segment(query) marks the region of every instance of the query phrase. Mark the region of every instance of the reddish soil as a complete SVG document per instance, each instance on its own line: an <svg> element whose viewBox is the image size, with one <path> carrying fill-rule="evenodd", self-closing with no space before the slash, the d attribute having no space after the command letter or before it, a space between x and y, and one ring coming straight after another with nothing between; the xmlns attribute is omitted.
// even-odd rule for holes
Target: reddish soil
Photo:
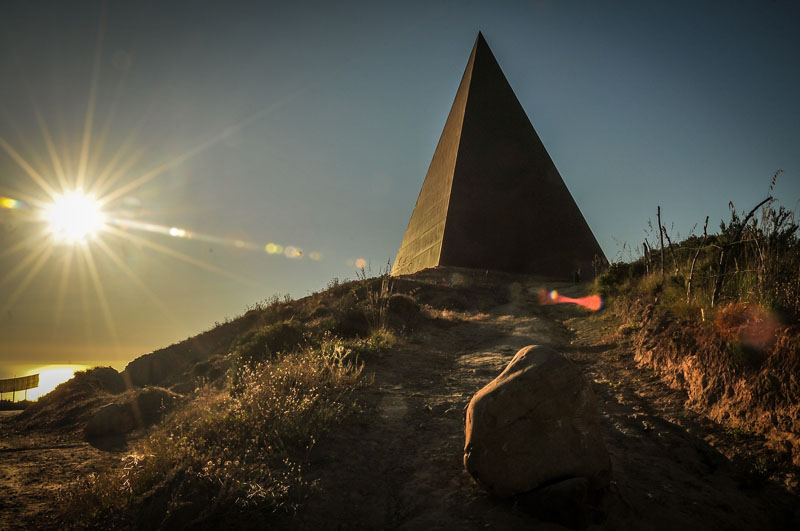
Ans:
<svg viewBox="0 0 800 531"><path fill-rule="evenodd" d="M604 435L614 466L612 485L596 502L598 510L594 515L596 529L790 529L799 524L796 476L767 473L762 460L775 458L762 439L725 428L686 408L686 396L664 385L652 372L636 367L631 346L607 333L617 327L607 319L571 305L537 306L541 282L507 285L511 301L486 311L433 312L437 318L418 330L401 347L367 360L367 371L374 373L374 384L358 392L363 414L353 416L312 449L306 473L318 485L306 505L294 517L279 517L275 527L306 529L564 529L556 523L542 521L519 500L499 500L489 497L463 469L463 409L476 391L494 378L522 345L547 343L561 350L580 367L593 385L603 419ZM119 461L120 451L100 451L71 433L13 432L5 421L0 426L0 530L56 526L56 492L76 478ZM572 285L547 285L569 296L580 296L580 287Z"/></svg>

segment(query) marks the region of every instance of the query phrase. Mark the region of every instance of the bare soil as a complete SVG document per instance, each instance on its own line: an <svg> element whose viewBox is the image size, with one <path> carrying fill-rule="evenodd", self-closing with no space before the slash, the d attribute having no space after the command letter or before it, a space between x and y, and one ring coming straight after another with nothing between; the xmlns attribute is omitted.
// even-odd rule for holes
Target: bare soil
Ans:
<svg viewBox="0 0 800 531"><path fill-rule="evenodd" d="M775 457L760 438L729 430L686 408L686 396L666 386L650 371L636 367L631 346L610 332L616 327L608 319L571 305L539 306L537 302L542 283L531 281L508 286L511 301L485 311L441 312L398 348L367 360L367 371L374 373L374 384L359 391L358 399L364 413L351 417L311 450L306 474L317 485L304 507L294 516L276 516L276 527L310 529L564 529L558 523L546 522L518 499L500 500L488 496L463 469L463 412L472 395L502 370L519 348L529 344L547 344L559 349L579 366L593 384L614 469L612 485L599 496L593 527L597 529L792 529L800 526L796 478L789 472L770 474L762 463ZM0 530L58 526L56 493L76 478L119 462L123 450L103 451L83 442L78 434L11 430L8 422L0 421ZM582 295L579 285L547 285L570 297Z"/></svg>
<svg viewBox="0 0 800 531"><path fill-rule="evenodd" d="M5 416L0 418L0 530L57 528L58 500L62 489L77 479L106 468L119 461L119 455L102 451L81 440L78 434L31 430L21 433L8 427Z"/></svg>

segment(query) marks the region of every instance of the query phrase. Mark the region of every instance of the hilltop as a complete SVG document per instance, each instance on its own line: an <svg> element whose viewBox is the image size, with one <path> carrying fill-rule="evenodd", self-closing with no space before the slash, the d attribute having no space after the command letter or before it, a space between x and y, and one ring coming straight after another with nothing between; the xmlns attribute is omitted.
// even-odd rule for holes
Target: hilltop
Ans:
<svg viewBox="0 0 800 531"><path fill-rule="evenodd" d="M545 282L536 278L440 267L397 279L383 276L341 283L333 280L328 289L296 301L278 297L255 306L242 316L189 339L133 360L122 373L100 367L78 375L2 426L1 528L84 526L107 528L374 528L580 528L592 525L613 529L783 529L797 523L797 468L765 436L715 420L636 356L638 345L630 326L609 310L593 313L572 305L539 305L541 290L551 288L571 297L586 294L590 285ZM591 382L602 418L603 436L612 458L613 475L610 487L583 503L577 516L532 505L522 497L505 500L492 499L463 469L464 408L476 391L494 378L521 346L547 344L568 356ZM101 422L103 409L131 422Z"/></svg>

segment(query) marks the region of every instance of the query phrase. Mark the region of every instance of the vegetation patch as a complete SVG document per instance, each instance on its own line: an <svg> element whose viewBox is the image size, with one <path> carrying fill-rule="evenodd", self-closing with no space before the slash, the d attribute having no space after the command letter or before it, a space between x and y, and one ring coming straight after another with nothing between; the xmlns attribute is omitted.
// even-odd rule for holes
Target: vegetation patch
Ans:
<svg viewBox="0 0 800 531"><path fill-rule="evenodd" d="M286 320L249 331L236 341L233 348L233 354L237 358L238 366L250 366L270 359L275 355L286 352L290 352L300 347L304 342L303 326L298 322L293 320Z"/></svg>
<svg viewBox="0 0 800 531"><path fill-rule="evenodd" d="M65 496L64 520L77 526L164 528L185 524L211 526L224 522L229 528L236 518L248 518L248 525L261 521L267 523L274 512L292 512L315 487L302 473L308 454L318 439L356 408L351 392L366 381L361 374L363 369L341 339L328 337L317 347L288 352L278 358L258 361L240 367L236 386L221 390L208 386L199 390L190 405L174 412L112 470L84 478Z"/></svg>
<svg viewBox="0 0 800 531"><path fill-rule="evenodd" d="M738 213L732 209L731 221L721 223L719 234L707 234L707 222L702 236L692 236L674 243L659 216L652 243L646 237L640 259L612 264L596 281L595 290L605 297L622 322L618 334L631 338L636 349L636 360L642 365L656 369L669 384L687 391L691 403L719 421L779 439L778 445L800 465L800 265L800 241L794 212L775 207L771 196L749 212Z"/></svg>

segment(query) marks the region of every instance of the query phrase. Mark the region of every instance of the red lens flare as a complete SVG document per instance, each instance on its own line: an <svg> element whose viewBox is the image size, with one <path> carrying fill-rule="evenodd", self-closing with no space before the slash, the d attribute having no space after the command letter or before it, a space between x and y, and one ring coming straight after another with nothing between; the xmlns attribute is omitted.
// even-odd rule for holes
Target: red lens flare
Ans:
<svg viewBox="0 0 800 531"><path fill-rule="evenodd" d="M598 295L594 295L578 298L574 298L562 295L555 290L550 291L542 290L539 297L540 301L540 304L558 304L569 303L579 305L593 311L597 311L601 309L603 304L602 298Z"/></svg>

